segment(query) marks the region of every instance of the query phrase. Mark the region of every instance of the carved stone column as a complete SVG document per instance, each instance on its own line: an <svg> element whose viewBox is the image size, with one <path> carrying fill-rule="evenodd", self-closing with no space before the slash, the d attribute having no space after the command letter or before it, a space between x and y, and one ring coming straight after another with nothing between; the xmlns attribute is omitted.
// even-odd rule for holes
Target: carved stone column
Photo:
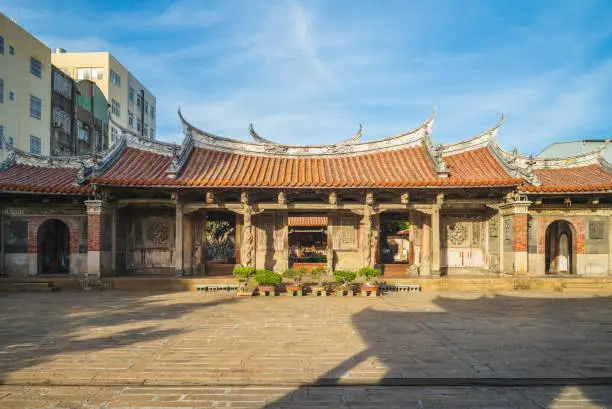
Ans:
<svg viewBox="0 0 612 409"><path fill-rule="evenodd" d="M199 274L206 275L207 271L206 272L207 250L207 236L206 231L207 213L204 211L201 216L202 223L201 224L201 232L195 232L195 234L200 234L201 239L200 258Z"/></svg>
<svg viewBox="0 0 612 409"><path fill-rule="evenodd" d="M242 231L241 256L241 264L245 266L251 267L255 266L255 254L253 231L252 219L253 211L252 206L247 204L243 204L243 222Z"/></svg>
<svg viewBox="0 0 612 409"><path fill-rule="evenodd" d="M183 217L184 219L183 211L183 205L178 199L176 205L175 228L175 274L178 276L182 276L184 272L183 255L183 236L184 238L183 229Z"/></svg>
<svg viewBox="0 0 612 409"><path fill-rule="evenodd" d="M373 231L372 217L374 213L372 204L373 204L369 197L370 193L369 192L367 197L366 195L366 203L364 206L362 221L363 230L362 253L362 266L367 267L373 266Z"/></svg>
<svg viewBox="0 0 612 409"><path fill-rule="evenodd" d="M86 200L85 203L87 211L88 220L87 253L87 276L93 275L99 278L101 274L101 257L102 227L102 215L104 206L104 202L100 200ZM87 281L85 287L88 287Z"/></svg>

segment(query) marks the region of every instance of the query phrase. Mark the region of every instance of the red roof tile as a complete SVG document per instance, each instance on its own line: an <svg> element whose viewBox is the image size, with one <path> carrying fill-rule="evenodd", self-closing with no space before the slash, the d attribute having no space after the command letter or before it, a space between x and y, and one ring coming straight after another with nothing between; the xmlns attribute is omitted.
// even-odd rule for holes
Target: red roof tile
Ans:
<svg viewBox="0 0 612 409"><path fill-rule="evenodd" d="M522 180L510 178L486 148L444 157L451 169L451 176L449 180L439 178L433 168L429 158L421 146L369 153L323 157L285 157L244 154L194 147L176 179L169 179L165 172L171 161L170 156L132 148L128 148L102 176L90 179L101 184L132 186L147 186L226 187L330 188L465 186L518 185Z"/></svg>
<svg viewBox="0 0 612 409"><path fill-rule="evenodd" d="M80 186L75 183L77 175L78 169L72 168L67 168L35 166L22 164L16 164L5 170L0 172L0 190L48 193L75 194L85 194L92 191L91 186Z"/></svg>
<svg viewBox="0 0 612 409"><path fill-rule="evenodd" d="M444 160L449 168L450 171L449 184L456 185L476 186L507 185L518 184L521 180L510 177L491 153L487 147L483 147L455 154L444 156Z"/></svg>
<svg viewBox="0 0 612 409"><path fill-rule="evenodd" d="M592 165L576 167L569 167L558 169L538 169L534 170L541 183L540 186L525 185L521 187L522 190L530 192L582 192L591 191L612 190L612 174L603 169L597 164Z"/></svg>
<svg viewBox="0 0 612 409"><path fill-rule="evenodd" d="M152 186L169 184L174 181L168 178L165 172L169 165L172 159L170 156L132 148L126 148L121 155L102 176L98 177L90 178L90 181L102 184L116 185L137 186Z"/></svg>
<svg viewBox="0 0 612 409"><path fill-rule="evenodd" d="M328 216L288 216L288 226L293 227L309 227L328 226Z"/></svg>

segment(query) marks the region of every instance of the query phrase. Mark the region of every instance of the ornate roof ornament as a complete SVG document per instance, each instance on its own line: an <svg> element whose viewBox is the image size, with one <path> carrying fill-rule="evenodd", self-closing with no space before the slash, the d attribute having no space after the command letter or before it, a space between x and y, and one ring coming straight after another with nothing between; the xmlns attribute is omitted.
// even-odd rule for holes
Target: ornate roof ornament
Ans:
<svg viewBox="0 0 612 409"><path fill-rule="evenodd" d="M179 106L178 114L182 124L184 134L187 138L191 137L195 147L207 149L245 154L288 156L326 156L331 155L368 153L385 150L405 148L418 145L422 138L430 134L435 112L426 122L410 131L386 138L370 141L361 141L363 127L360 123L357 133L350 138L334 144L326 145L288 145L277 143L262 137L254 130L253 123L249 127L249 132L254 142L242 141L223 137L201 130L186 121Z"/></svg>

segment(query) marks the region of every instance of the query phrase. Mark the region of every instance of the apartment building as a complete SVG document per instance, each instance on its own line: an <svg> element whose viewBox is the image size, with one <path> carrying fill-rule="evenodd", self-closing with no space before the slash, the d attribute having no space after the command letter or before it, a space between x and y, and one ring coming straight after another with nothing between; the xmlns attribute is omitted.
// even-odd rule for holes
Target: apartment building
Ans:
<svg viewBox="0 0 612 409"><path fill-rule="evenodd" d="M108 146L113 144L120 134L120 130L112 124L113 121L118 124L151 139L155 139L156 117L156 100L153 94L137 80L135 76L131 73L109 52L75 53L67 52L62 49L56 49L51 56L51 62L67 74L77 81L84 80L89 80L95 83L102 92L108 101L112 120L109 126L108 139Z"/></svg>
<svg viewBox="0 0 612 409"><path fill-rule="evenodd" d="M36 154L50 154L51 92L51 56L49 48L25 30L4 15L0 12L0 135L7 144L24 151ZM8 151L0 148L0 160Z"/></svg>

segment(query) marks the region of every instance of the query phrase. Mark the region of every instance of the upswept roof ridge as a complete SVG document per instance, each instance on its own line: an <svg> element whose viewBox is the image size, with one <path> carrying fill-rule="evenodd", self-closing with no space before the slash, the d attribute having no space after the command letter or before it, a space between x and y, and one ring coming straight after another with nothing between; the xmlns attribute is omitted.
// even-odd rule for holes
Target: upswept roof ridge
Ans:
<svg viewBox="0 0 612 409"><path fill-rule="evenodd" d="M320 145L289 145L273 142L258 135L251 125L250 132L255 142L242 141L219 136L199 129L186 120L179 107L178 113L186 138L192 137L195 147L246 154L272 156L322 156L350 154L359 154L391 149L395 149L418 145L431 131L435 117L436 111L422 124L411 130L390 137L369 141L361 141L362 125L353 137L334 144Z"/></svg>

